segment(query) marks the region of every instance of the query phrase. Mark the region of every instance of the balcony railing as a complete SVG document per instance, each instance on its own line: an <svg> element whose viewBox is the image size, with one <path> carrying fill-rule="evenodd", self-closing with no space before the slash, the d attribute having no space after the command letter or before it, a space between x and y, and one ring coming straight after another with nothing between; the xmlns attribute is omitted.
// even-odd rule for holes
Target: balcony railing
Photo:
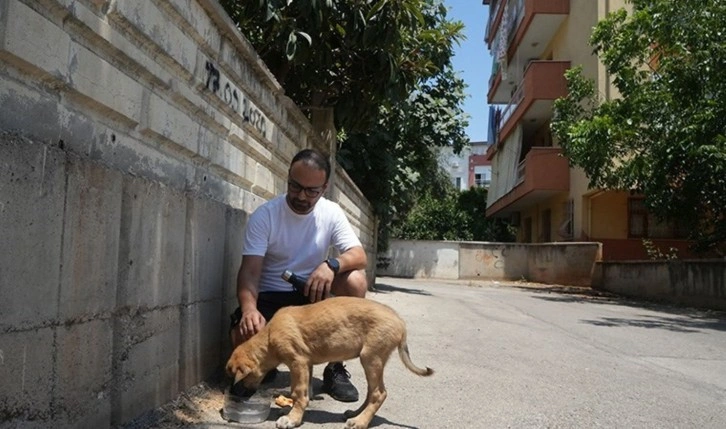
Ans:
<svg viewBox="0 0 726 429"><path fill-rule="evenodd" d="M491 47L496 40L505 40L508 46L513 38L517 28L521 22L524 16L525 4L525 0L504 0L495 5L496 11L491 11L490 19L487 28L486 39Z"/></svg>
<svg viewBox="0 0 726 429"><path fill-rule="evenodd" d="M518 165L517 170L517 177L516 184L518 184L524 181L526 170L526 163L523 159Z"/></svg>
<svg viewBox="0 0 726 429"><path fill-rule="evenodd" d="M493 24L497 16L499 10L501 6L504 1L500 0L491 0L489 7L489 15L485 35L485 40L489 40L490 33L493 29Z"/></svg>
<svg viewBox="0 0 726 429"><path fill-rule="evenodd" d="M523 80L513 95L510 101L503 111L501 116L500 123L503 126L515 112L517 108L523 100L525 96L525 90L526 86Z"/></svg>
<svg viewBox="0 0 726 429"><path fill-rule="evenodd" d="M566 81L564 75L565 71L570 67L570 61L531 61L511 100L502 113L499 132L498 141L504 141L516 124L526 116L534 103L539 102L546 102L551 105L555 99L564 96L567 92ZM545 115L551 116L551 109L544 109Z"/></svg>
<svg viewBox="0 0 726 429"><path fill-rule="evenodd" d="M490 5L489 18L486 31L485 37L487 41L490 41L490 37L495 29L494 27L498 24L497 21L501 19L500 13L503 9L503 5L509 0L493 0Z"/></svg>
<svg viewBox="0 0 726 429"><path fill-rule="evenodd" d="M521 210L544 199L569 190L570 172L568 160L561 155L561 149L554 147L533 147L516 167L516 180L505 188L498 190L501 196L488 206L486 212L486 216L500 215L516 210Z"/></svg>
<svg viewBox="0 0 726 429"><path fill-rule="evenodd" d="M540 58L570 11L570 0L508 0L498 4L498 17L490 23L492 32L487 39L493 57L492 66L487 97L490 104L502 104L507 101L513 89L514 83L521 79L523 71L517 59ZM502 60L507 66L501 65ZM510 59L513 65L509 65ZM506 59L501 58L506 55Z"/></svg>

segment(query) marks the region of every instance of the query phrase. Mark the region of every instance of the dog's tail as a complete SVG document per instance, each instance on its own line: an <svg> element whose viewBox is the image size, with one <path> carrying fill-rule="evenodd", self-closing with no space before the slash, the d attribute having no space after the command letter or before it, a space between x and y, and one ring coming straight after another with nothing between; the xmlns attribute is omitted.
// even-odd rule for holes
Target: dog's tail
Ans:
<svg viewBox="0 0 726 429"><path fill-rule="evenodd" d="M411 371L416 374L420 376L429 376L433 374L434 370L428 367L424 369L417 367L411 360L409 351L405 331L403 337L398 347L399 355L404 365Z"/></svg>

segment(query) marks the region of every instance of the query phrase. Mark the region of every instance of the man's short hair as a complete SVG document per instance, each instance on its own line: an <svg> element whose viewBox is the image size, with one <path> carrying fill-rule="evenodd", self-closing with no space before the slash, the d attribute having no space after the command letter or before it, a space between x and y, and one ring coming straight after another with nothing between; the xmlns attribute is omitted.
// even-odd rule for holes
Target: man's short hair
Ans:
<svg viewBox="0 0 726 429"><path fill-rule="evenodd" d="M298 161L302 161L308 165L313 166L321 170L325 170L325 177L326 183L330 177L331 167L330 163L327 157L320 152L314 149L303 149L295 155L290 164L290 166Z"/></svg>

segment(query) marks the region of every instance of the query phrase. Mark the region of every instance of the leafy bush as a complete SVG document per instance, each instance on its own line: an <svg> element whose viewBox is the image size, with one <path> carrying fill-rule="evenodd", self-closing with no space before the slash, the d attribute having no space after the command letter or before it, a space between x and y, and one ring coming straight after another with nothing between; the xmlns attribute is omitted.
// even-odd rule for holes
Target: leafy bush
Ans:
<svg viewBox="0 0 726 429"><path fill-rule="evenodd" d="M400 239L419 240L481 241L509 242L514 241L514 230L502 220L496 219L486 219L485 214L487 191L483 188L473 188L463 192L437 197L428 194L418 200L405 219L400 224L393 227L392 235Z"/></svg>

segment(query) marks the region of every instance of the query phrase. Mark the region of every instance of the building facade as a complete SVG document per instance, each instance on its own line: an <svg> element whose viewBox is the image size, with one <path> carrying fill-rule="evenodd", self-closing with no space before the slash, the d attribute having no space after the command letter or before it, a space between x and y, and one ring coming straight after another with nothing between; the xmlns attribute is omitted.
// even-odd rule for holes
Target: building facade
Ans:
<svg viewBox="0 0 726 429"><path fill-rule="evenodd" d="M566 94L565 70L581 65L585 76L594 81L599 95L608 100L618 96L609 75L592 51L588 41L593 27L609 13L626 6L626 0L593 1L589 0L482 0L489 8L486 39L493 61L487 97L492 110L490 115L491 145L486 155L492 166L492 176L487 205L486 216L505 218L518 228L518 242L598 241L603 243L603 260L647 259L643 239L648 239L661 249L677 248L681 257L688 256L688 242L677 238L679 234L673 226L656 222L654 216L645 210L642 195L589 188L587 178L581 169L570 166L550 130L554 101Z"/></svg>
<svg viewBox="0 0 726 429"><path fill-rule="evenodd" d="M449 175L455 188L460 191L464 191L474 187L483 187L488 188L490 184L492 172L491 162L486 155L490 144L488 141L473 141L458 154L455 154L450 147L441 148L440 159L440 164Z"/></svg>
<svg viewBox="0 0 726 429"><path fill-rule="evenodd" d="M476 142L471 142L471 151L468 157L468 188L481 187L488 188L491 182L492 171L491 162L486 155L490 145L488 141L478 141Z"/></svg>

